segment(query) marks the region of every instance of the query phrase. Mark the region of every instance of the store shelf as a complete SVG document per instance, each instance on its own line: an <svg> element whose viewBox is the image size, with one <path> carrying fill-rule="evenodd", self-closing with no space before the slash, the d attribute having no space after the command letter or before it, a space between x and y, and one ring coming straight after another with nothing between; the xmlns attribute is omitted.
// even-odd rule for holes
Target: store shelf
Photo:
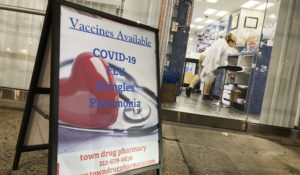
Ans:
<svg viewBox="0 0 300 175"><path fill-rule="evenodd" d="M255 51L246 51L248 52L243 52L232 54L227 55L230 56L232 57L233 56L253 56L254 52Z"/></svg>
<svg viewBox="0 0 300 175"><path fill-rule="evenodd" d="M241 74L250 75L252 73L248 72L236 72L237 74Z"/></svg>
<svg viewBox="0 0 300 175"><path fill-rule="evenodd" d="M247 72L249 71L253 71L253 69L251 69L253 61L254 53L255 52L241 52L239 53L233 54L229 54L228 57L228 62L230 65L239 66L243 67L244 71L234 72L235 76L234 83L231 82L228 78L226 79L227 83L229 83L237 85L240 87L242 87L247 91L249 85L249 81L251 77L251 72ZM223 73L219 74L218 74L216 78L214 92L213 92L215 96L220 96L221 90L220 92L220 88L222 88L222 81ZM241 110L242 110L246 109L245 105L232 102L232 106Z"/></svg>
<svg viewBox="0 0 300 175"><path fill-rule="evenodd" d="M240 104L235 102L231 102L231 106L235 108L239 109L243 111L245 110L245 106L247 105L243 104Z"/></svg>

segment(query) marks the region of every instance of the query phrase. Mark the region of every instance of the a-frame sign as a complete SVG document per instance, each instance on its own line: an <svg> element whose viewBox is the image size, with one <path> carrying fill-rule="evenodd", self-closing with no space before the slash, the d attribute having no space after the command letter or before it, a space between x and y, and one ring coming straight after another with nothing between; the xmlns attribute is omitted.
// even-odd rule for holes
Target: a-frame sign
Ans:
<svg viewBox="0 0 300 175"><path fill-rule="evenodd" d="M52 0L48 5L41 36L29 91L18 139L13 169L17 170L22 152L48 149L48 174L52 175L129 174L134 174L156 169L158 174L162 174L162 139L159 92L158 30L154 28L69 2L62 0Z"/></svg>

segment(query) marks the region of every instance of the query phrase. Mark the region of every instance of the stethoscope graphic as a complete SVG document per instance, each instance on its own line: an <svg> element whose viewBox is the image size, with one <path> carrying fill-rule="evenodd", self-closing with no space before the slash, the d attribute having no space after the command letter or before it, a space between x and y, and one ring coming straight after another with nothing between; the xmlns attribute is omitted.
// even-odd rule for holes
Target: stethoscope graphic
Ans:
<svg viewBox="0 0 300 175"><path fill-rule="evenodd" d="M144 99L148 102L142 101L140 107L128 107L124 108L123 113L123 117L125 121L129 123L136 124L141 123L147 120L150 116L152 112L150 103L155 106L156 106L157 97L153 91L146 87L139 85L133 76L126 72L124 72L124 76L120 77L115 77L115 81L119 83L126 83L127 85L131 85L135 86L135 93L139 94ZM133 126L126 129L95 128L84 128L75 126L59 121L59 126L63 128L76 130L79 131L94 132L106 134L110 135L127 136L131 136L148 135L157 132L158 127L158 123L149 126L143 125ZM75 59L69 59L60 63L60 68L71 65ZM123 100L129 102L131 99L131 97L122 93L121 95L119 92L119 97ZM110 67L118 69L120 68L112 63L108 63Z"/></svg>

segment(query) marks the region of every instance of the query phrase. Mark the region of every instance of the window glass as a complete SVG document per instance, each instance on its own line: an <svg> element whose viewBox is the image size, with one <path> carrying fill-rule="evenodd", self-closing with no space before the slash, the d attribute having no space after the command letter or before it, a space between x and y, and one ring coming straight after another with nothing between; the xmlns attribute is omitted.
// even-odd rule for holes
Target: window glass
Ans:
<svg viewBox="0 0 300 175"><path fill-rule="evenodd" d="M28 90L30 82L36 55L42 28L44 16L28 14L4 10L0 10L0 68L0 87L4 87L22 89ZM118 16L154 27L158 27L161 2L160 0L104 0L69 0L72 2L111 14ZM0 4L14 6L18 7L35 9L45 11L47 7L47 0L2 0Z"/></svg>
<svg viewBox="0 0 300 175"><path fill-rule="evenodd" d="M0 54L0 86L5 87L21 89L28 89L30 82L38 46L42 27L43 23L44 16L34 15L14 12L12 11L0 10Z"/></svg>

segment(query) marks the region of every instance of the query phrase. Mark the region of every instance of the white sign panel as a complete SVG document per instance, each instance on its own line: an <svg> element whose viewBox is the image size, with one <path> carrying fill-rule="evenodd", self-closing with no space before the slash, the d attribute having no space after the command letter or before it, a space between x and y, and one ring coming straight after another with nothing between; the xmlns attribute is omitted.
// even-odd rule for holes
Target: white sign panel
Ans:
<svg viewBox="0 0 300 175"><path fill-rule="evenodd" d="M155 32L135 27L67 7L61 5L59 73L59 113L58 148L57 152L58 174L65 175L115 174L154 165L159 163L159 149L157 89L157 72Z"/></svg>

